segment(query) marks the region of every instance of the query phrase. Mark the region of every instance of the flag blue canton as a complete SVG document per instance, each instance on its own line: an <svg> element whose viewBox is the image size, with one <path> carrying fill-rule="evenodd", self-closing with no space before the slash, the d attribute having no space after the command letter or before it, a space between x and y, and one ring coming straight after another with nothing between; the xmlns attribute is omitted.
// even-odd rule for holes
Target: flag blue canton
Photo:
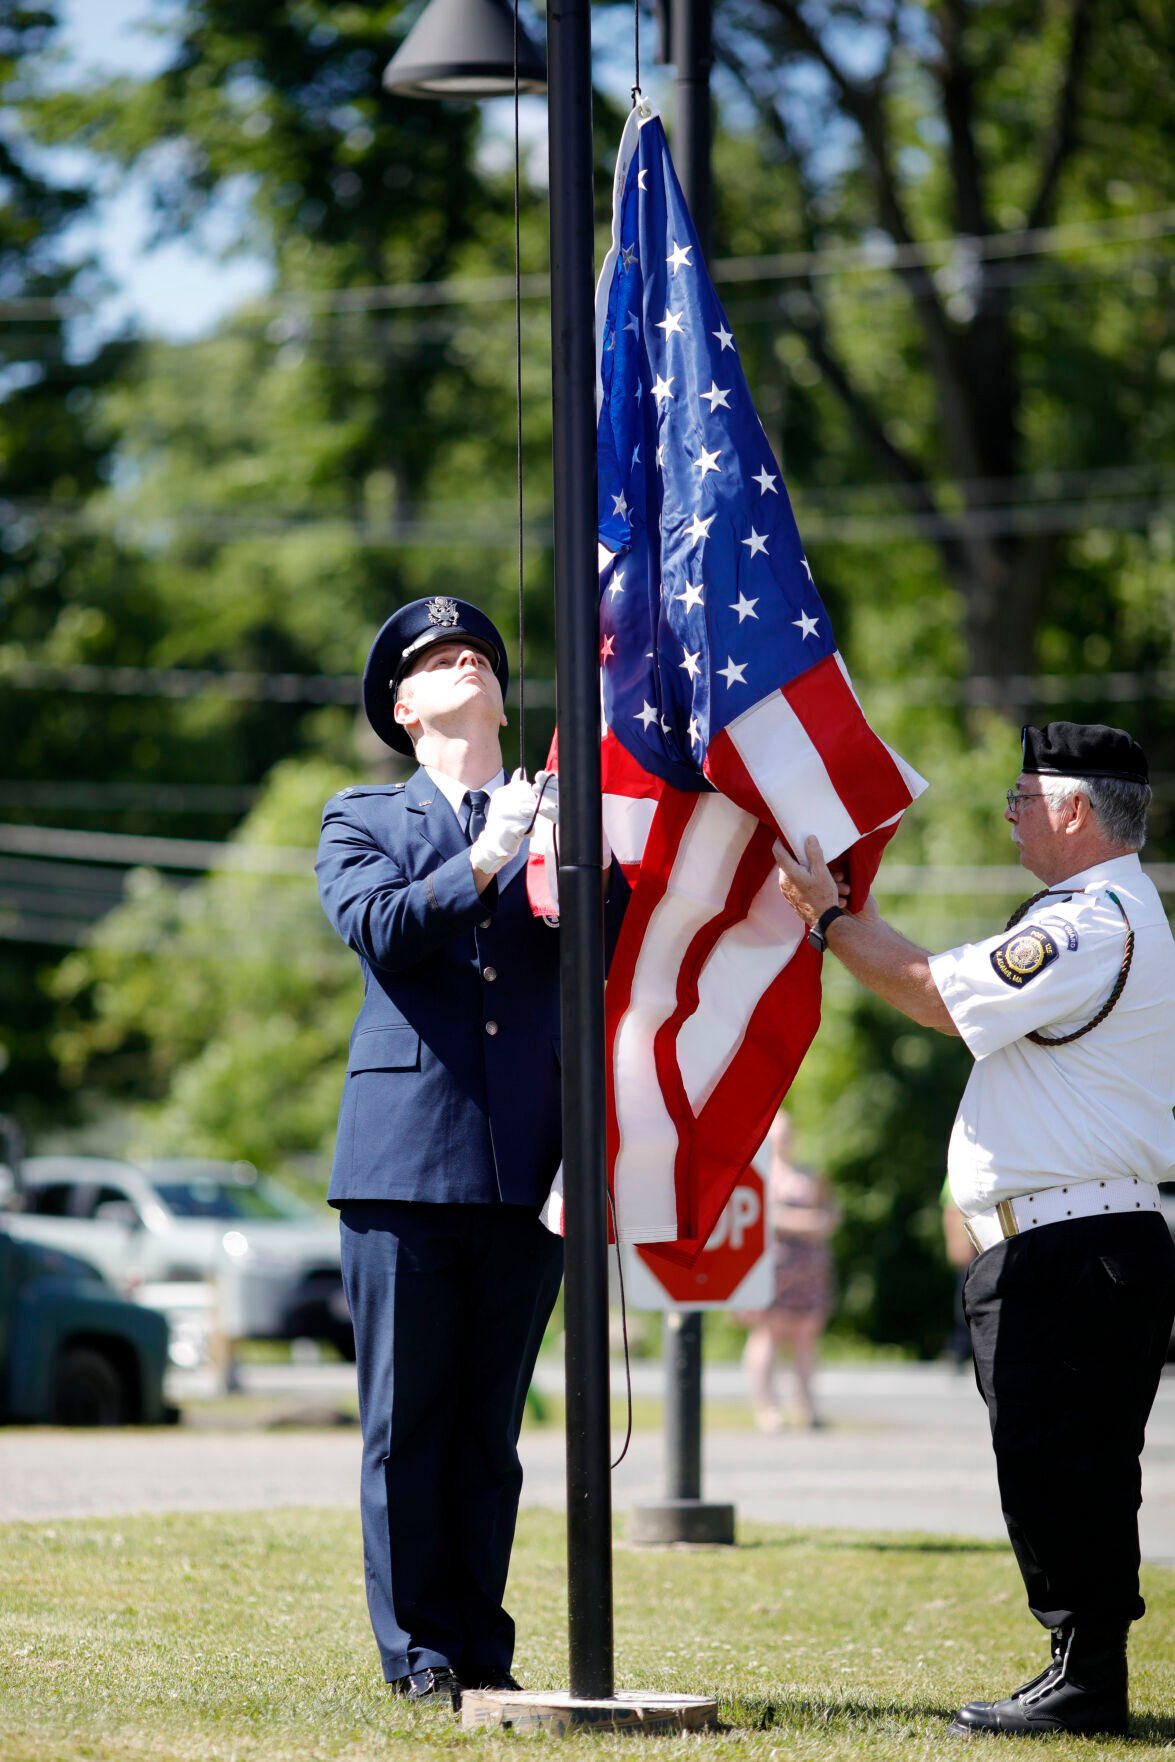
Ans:
<svg viewBox="0 0 1175 1762"><path fill-rule="evenodd" d="M731 331L706 269L658 116L640 124L633 153L618 167L613 249L603 271L597 308L600 361L598 449L600 543L610 553L600 573L600 626L605 718L614 733L647 770L682 789L706 788L702 768L710 740L733 720L836 649L830 621L812 580L782 477L754 407Z"/></svg>

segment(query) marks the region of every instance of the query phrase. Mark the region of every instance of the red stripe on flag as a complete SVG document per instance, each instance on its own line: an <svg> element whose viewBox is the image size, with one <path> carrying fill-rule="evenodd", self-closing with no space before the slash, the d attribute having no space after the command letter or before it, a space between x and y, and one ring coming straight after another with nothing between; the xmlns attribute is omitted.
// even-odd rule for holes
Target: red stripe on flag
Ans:
<svg viewBox="0 0 1175 1762"><path fill-rule="evenodd" d="M910 806L910 791L890 752L868 725L834 654L828 655L782 688L782 692L818 751L835 790L859 830L866 833Z"/></svg>
<svg viewBox="0 0 1175 1762"><path fill-rule="evenodd" d="M658 1252L681 1265L691 1265L703 1249L742 1174L765 1139L773 1117L787 1093L819 1025L821 1011L820 958L803 937L788 964L766 990L750 1016L740 1050L705 1103L691 1133L685 1177L694 1194L696 1235L672 1244L658 1244Z"/></svg>
<svg viewBox="0 0 1175 1762"><path fill-rule="evenodd" d="M753 817L771 826L777 836L782 836L770 808L758 789L727 729L722 729L710 740L703 766L706 775L719 791Z"/></svg>

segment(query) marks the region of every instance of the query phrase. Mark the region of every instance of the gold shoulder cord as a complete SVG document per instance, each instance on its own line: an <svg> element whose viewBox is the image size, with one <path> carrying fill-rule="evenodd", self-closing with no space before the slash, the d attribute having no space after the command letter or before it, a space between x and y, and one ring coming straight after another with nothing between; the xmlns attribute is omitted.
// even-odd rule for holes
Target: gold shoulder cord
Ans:
<svg viewBox="0 0 1175 1762"><path fill-rule="evenodd" d="M1108 888L1107 895L1118 908L1126 928L1124 947L1119 973L1113 988L1102 1008L1088 1023L1073 1032L1060 1036L1046 1036L1034 1030L1024 1036L1034 1044L1051 1047L1063 1046L1079 1039L1097 1027L1111 1012L1122 994L1132 963L1135 936L1126 912L1118 896ZM1005 928L1012 929L1041 900L1047 897L1073 897L1070 891L1043 889L1021 904L1012 915Z"/></svg>

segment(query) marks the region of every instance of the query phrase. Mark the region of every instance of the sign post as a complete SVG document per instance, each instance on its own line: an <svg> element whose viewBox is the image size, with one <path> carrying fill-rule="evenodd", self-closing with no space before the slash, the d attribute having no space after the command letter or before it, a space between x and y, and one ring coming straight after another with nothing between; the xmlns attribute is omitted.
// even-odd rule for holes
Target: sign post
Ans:
<svg viewBox="0 0 1175 1762"><path fill-rule="evenodd" d="M681 1541L734 1544L735 1512L733 1504L704 1502L701 1495L700 1343L698 1339L703 1310L764 1308L770 1303L772 1267L768 1246L765 1187L762 1174L753 1164L742 1176L703 1251L691 1267L685 1267L653 1246L625 1248L625 1291L632 1308L665 1310L666 1406L664 1436L666 1491L664 1499L632 1508L629 1539L642 1544L666 1544ZM697 1400L687 1402L672 1399L676 1389L697 1373Z"/></svg>

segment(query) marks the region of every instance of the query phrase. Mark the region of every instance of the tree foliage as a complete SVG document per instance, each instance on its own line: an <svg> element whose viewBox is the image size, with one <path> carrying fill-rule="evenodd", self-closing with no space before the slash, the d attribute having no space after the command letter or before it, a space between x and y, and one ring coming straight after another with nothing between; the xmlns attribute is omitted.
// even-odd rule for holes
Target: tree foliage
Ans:
<svg viewBox="0 0 1175 1762"><path fill-rule="evenodd" d="M0 442L13 515L0 549L0 666L17 685L0 710L15 779L94 779L94 798L63 816L82 828L227 837L247 848L309 848L324 796L355 773L384 768L336 679L355 676L374 628L397 603L434 590L475 597L512 634L517 622L511 182L498 123L466 108L391 99L379 79L403 24L397 7L304 0L181 0L162 72L85 89L35 77L52 43L51 13L18 8L0 28L0 83L23 124L0 135L0 295L58 301L91 271L67 267L61 240L87 194L49 179L44 152L65 141L150 183L160 237L197 234L209 216L272 264L273 290L194 342L79 349L59 305L0 335ZM931 778L887 865L997 864L1001 791L1015 775L1022 713L1126 720L1151 751L1158 785L1155 850L1169 842L1175 724L1162 683L1175 635L1168 491L1175 459L1169 186L1175 24L1157 0L833 0L716 0L715 275L852 675L878 730ZM248 1156L267 1164L328 1152L356 973L321 916L308 880L220 869L193 883L138 869L123 904L49 981L63 1096L82 1113L100 1095L130 1110L137 1147ZM804 1155L834 1175L842 1197L842 1311L855 1328L930 1351L948 1323L938 1212L947 1134L966 1055L867 999L830 965L823 1029L793 1092ZM548 303L528 283L522 309L529 763L544 753L554 708L537 687L552 676ZM897 891L882 869L882 909L931 947L992 931L1012 897ZM30 1057L44 1055L30 971L53 951L32 946L7 1013L37 1044L12 1064L6 1105L31 1106ZM522 269L543 279L547 219L539 153L526 148L520 202ZM597 99L598 221L605 227L619 117ZM79 667L128 668L143 688L119 696L73 689ZM180 697L150 683L164 670L236 677ZM37 667L72 685L28 686Z"/></svg>

